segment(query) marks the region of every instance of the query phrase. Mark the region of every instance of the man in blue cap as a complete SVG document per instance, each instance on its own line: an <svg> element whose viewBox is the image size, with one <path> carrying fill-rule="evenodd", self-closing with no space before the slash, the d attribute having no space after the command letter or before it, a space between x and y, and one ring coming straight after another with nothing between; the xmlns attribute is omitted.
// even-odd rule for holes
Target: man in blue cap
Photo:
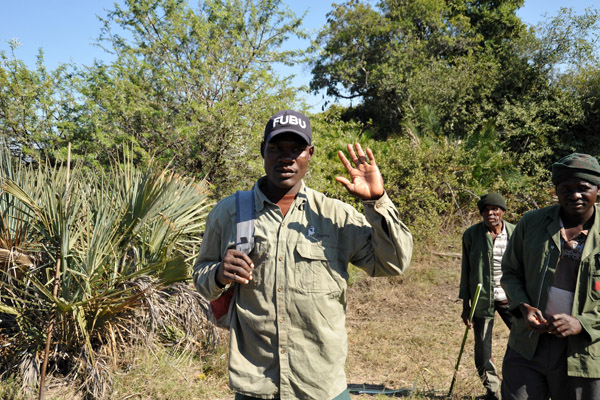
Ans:
<svg viewBox="0 0 600 400"><path fill-rule="evenodd" d="M359 144L347 146L350 162L341 151L339 156L351 179L340 177L335 178L351 193L363 201L365 216L346 204L308 188L302 181L315 150L310 121L302 114L289 109L275 114L267 123L261 148L266 176L260 178L254 186L255 212L255 248L247 255L235 249L236 232L235 199L232 195L219 202L209 214L199 256L194 267L194 282L200 293L209 300L217 298L232 285L236 286L235 302L230 317L229 383L236 400L259 399L280 399L349 400L344 368L347 351L345 324L346 294L349 262L363 269L371 276L395 275L401 273L409 264L412 252L412 237L383 188L383 180L370 149L363 150Z"/></svg>

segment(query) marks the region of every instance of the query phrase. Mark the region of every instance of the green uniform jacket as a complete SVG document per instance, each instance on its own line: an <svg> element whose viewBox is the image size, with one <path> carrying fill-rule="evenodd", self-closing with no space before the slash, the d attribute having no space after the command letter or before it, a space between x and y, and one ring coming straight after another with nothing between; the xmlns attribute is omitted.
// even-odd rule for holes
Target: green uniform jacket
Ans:
<svg viewBox="0 0 600 400"><path fill-rule="evenodd" d="M284 218L279 207L268 200L257 183L254 188L255 198L255 246L249 256L254 262L253 278L248 284L237 286L237 298L232 314L230 330L229 385L237 393L265 399L277 397L283 400L330 400L347 388L344 366L347 352L347 339L345 327L346 293L349 261L373 276L398 275L409 265L412 252L412 237L406 226L400 221L398 211L386 194L376 201L364 201L364 215L349 205L310 189L303 185ZM209 214L198 259L194 268L194 282L199 292L208 299L218 298L224 290L217 287L214 275L227 250L235 248L236 230L235 197L230 196L217 204Z"/></svg>
<svg viewBox="0 0 600 400"><path fill-rule="evenodd" d="M482 283L479 300L473 315L479 318L494 318L493 273L493 241L483 221L468 228L464 233L462 239L462 256L461 277L459 295L459 299L464 299L473 300L478 283ZM504 221L509 240L516 225Z"/></svg>
<svg viewBox="0 0 600 400"><path fill-rule="evenodd" d="M510 301L510 308L517 317L513 323L509 338L509 346L529 360L533 357L538 342L539 334L529 330L518 308L521 303L526 303L544 311L547 303L548 292L553 280L561 249L559 216L560 206L557 205L526 213L518 223L504 255L502 264L503 272L501 283ZM579 335L568 336L568 376L592 378L600 378L600 211L596 205L594 222L586 240L582 255L575 292L574 302L571 315L579 320L583 329Z"/></svg>

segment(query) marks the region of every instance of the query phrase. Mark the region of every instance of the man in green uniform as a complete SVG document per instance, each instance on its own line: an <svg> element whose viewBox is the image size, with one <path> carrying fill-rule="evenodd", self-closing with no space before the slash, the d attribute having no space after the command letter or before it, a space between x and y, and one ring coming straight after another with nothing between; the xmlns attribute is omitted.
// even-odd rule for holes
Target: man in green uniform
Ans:
<svg viewBox="0 0 600 400"><path fill-rule="evenodd" d="M483 221L470 227L464 232L462 240L462 262L459 298L463 299L462 321L470 328L474 327L474 359L478 374L486 390L485 400L499 400L500 381L496 367L493 361L492 350L492 334L495 312L499 314L506 325L510 328L512 316L508 309L508 301L505 293L500 284L500 279L502 275L501 266L501 261L509 239L514 229L514 225L503 220L506 209L506 205L504 197L496 193L490 193L481 197L477 205ZM477 286L482 284L479 298L473 316L473 322L468 322L473 299Z"/></svg>
<svg viewBox="0 0 600 400"><path fill-rule="evenodd" d="M600 399L600 214L596 205L600 182L600 167L596 159L586 154L572 153L552 165L552 182L555 186L559 204L526 213L516 227L502 262L503 274L501 282L507 294L511 309L517 317L513 323L503 364L502 399L507 400L547 400L583 400Z"/></svg>
<svg viewBox="0 0 600 400"><path fill-rule="evenodd" d="M255 246L249 255L235 250L235 198L231 196L219 202L208 216L200 254L194 267L194 282L200 293L209 300L217 298L233 284L237 291L231 316L230 333L229 382L238 399L312 399L316 400L349 399L344 369L347 350L345 323L346 296L349 261L373 276L398 275L408 266L412 252L412 236L400 219L397 211L384 190L383 180L371 151L358 145L347 147L352 165L341 151L339 155L351 178L339 177L335 178L351 193L363 201L365 216L345 203L330 198L305 186L302 180L315 150L312 141L312 129L307 116L291 110L277 112L267 123L261 148L266 176L258 180L254 187L255 209Z"/></svg>

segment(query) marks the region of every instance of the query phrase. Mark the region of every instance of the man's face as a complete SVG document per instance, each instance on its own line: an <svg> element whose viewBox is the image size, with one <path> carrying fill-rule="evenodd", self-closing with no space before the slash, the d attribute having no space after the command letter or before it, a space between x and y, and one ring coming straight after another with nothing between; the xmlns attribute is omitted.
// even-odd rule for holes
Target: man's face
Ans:
<svg viewBox="0 0 600 400"><path fill-rule="evenodd" d="M299 136L293 133L281 133L274 138L266 145L263 143L261 150L264 160L264 167L269 183L276 188L286 190L292 189L299 184L301 180L307 172L308 165L314 151L314 146L310 146Z"/></svg>
<svg viewBox="0 0 600 400"><path fill-rule="evenodd" d="M584 180L577 178L571 178L562 182L556 186L556 190L561 210L567 216L577 217L588 215L597 199L599 190L598 186Z"/></svg>
<svg viewBox="0 0 600 400"><path fill-rule="evenodd" d="M487 205L481 212L482 217L485 224L489 229L493 229L493 228L498 226L502 226L502 222L505 211L501 208L497 206Z"/></svg>

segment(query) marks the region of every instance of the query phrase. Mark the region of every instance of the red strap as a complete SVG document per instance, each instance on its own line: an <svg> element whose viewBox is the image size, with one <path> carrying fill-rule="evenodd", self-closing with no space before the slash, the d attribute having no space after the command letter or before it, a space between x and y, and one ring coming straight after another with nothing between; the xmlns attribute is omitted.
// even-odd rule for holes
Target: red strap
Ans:
<svg viewBox="0 0 600 400"><path fill-rule="evenodd" d="M229 309L229 305L233 296L234 292L234 286L225 291L219 298L210 302L211 310L214 316L217 320L221 317L227 314Z"/></svg>

